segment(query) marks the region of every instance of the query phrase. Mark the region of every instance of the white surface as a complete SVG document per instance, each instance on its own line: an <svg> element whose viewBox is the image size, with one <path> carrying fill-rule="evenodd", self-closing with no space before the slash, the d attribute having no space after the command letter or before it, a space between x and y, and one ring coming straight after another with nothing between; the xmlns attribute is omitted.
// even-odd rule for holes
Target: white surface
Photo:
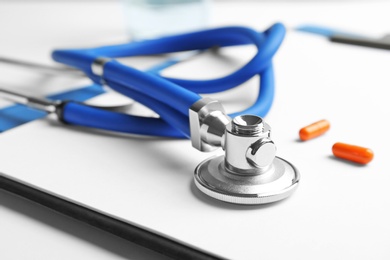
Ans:
<svg viewBox="0 0 390 260"><path fill-rule="evenodd" d="M196 165L209 155L192 150L189 142L122 137L60 126L49 120L41 120L0 135L1 171L132 222L209 251L234 259L389 259L390 207L388 203L390 176L386 157L387 153L389 125L386 121L390 107L388 97L390 52L386 51L332 44L321 38L292 32L287 37L275 61L277 89L275 103L266 119L273 127L273 137L278 147L278 155L290 161L298 167L302 176L301 185L292 197L279 203L258 207L237 206L211 200L198 192L192 183L192 172ZM45 4L41 9L36 5L24 5L3 4L0 10L1 33L6 36L0 54L49 63L48 50L58 46L83 46L103 44L125 40L118 8L114 3L96 3L87 23L81 16L88 4ZM135 250L130 252L113 245L109 236L54 214L39 218L40 211L29 204L2 193L1 208L0 241L7 246L0 251L1 258L13 259L54 257L58 259L80 258L87 259L109 259L128 258L133 259L162 258ZM215 24L246 24L262 29L277 19L291 26L310 22L379 35L387 31L389 3L304 4L260 3L218 3L215 9ZM331 155L331 146L338 141L355 144L372 148L376 154L373 162L365 167L334 159ZM332 125L328 133L320 138L304 143L297 141L298 128L323 118L328 119ZM52 220L70 222L71 231L64 233L60 223L49 225ZM98 20L98 13L107 11L105 24ZM249 92L254 91L255 79L244 86ZM240 105L228 101L229 93L221 98L229 105ZM21 32L29 39L29 45L22 41ZM104 236L103 242L99 241L91 234ZM235 97L243 92L239 89L230 94ZM128 245L121 240L112 238L123 246ZM59 23L46 23L55 17ZM13 85L21 85L25 82L21 79ZM54 154L51 149L62 144ZM89 234L81 236L78 228ZM72 11L71 20L66 10ZM254 100L252 94L246 102ZM32 214L23 207L31 208ZM10 28L3 24L14 24Z"/></svg>

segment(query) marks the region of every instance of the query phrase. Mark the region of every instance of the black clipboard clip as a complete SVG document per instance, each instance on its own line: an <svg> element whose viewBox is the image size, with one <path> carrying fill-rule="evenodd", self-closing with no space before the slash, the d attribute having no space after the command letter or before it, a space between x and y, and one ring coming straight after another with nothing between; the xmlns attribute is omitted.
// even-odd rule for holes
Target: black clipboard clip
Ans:
<svg viewBox="0 0 390 260"><path fill-rule="evenodd" d="M339 34L334 34L329 37L329 40L332 42L361 46L374 48L390 50L390 34L378 39L374 38L356 36Z"/></svg>

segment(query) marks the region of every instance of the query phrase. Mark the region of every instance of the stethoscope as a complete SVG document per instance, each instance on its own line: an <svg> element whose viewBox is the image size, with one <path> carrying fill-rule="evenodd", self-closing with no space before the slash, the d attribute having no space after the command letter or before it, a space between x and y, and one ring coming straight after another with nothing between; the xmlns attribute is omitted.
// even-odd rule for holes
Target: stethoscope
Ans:
<svg viewBox="0 0 390 260"><path fill-rule="evenodd" d="M55 114L66 124L77 125L125 133L191 139L193 147L201 151L211 151L219 147L225 151L225 155L213 157L199 164L195 171L194 180L197 187L204 193L216 199L237 204L260 204L278 201L291 195L298 185L300 176L296 168L289 162L276 156L276 147L271 138L271 127L261 118L266 115L272 105L274 94L274 84L272 58L281 44L285 34L285 27L278 23L261 33L249 28L241 27L227 27L171 36L143 41L89 49L55 50L52 54L53 60L80 70L96 83L105 85L118 92L148 107L159 114L160 118L136 116L112 111L72 101L52 101L30 97L6 90L1 90L0 95L4 98ZM221 78L206 80L191 80L165 77L161 75L144 72L120 63L115 58L132 56L151 55L197 50L205 50L215 47L222 47L252 44L258 49L256 55L245 65L231 74ZM197 93L212 93L232 89L256 75L260 75L260 89L256 102L250 107L242 111L227 115L220 101L202 97Z"/></svg>

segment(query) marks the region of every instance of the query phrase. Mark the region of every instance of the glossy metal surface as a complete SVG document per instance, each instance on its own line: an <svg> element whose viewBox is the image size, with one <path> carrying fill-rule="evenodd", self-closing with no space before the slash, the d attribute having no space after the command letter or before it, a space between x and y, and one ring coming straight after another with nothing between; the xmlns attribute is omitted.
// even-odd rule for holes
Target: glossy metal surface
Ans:
<svg viewBox="0 0 390 260"><path fill-rule="evenodd" d="M242 204L261 204L273 202L284 199L293 193L299 182L299 173L295 167L285 160L275 156L276 152L276 148L271 138L271 127L259 117L254 115L243 115L235 118L226 125L223 144L226 152L225 156L213 157L203 162L196 168L194 178L196 186L204 193L213 198L231 203Z"/></svg>
<svg viewBox="0 0 390 260"><path fill-rule="evenodd" d="M262 174L254 175L239 175L226 169L224 162L224 156L220 156L211 158L203 162L196 168L194 178L196 186L204 193L213 198L227 202L238 204L263 204L278 201L288 197L295 191L299 183L300 176L298 170L290 163L278 157L276 157L268 171Z"/></svg>
<svg viewBox="0 0 390 260"><path fill-rule="evenodd" d="M224 147L224 138L226 126L231 121L230 117L225 114L223 106L217 101L209 98L203 98L198 101L192 105L189 111L190 122L191 140L193 147L201 151L207 152L215 149L218 147Z"/></svg>
<svg viewBox="0 0 390 260"><path fill-rule="evenodd" d="M50 113L55 113L59 104L59 103L55 101L50 101L45 99L41 99L33 97L31 97L4 89L0 89L0 97L15 103L22 104Z"/></svg>
<svg viewBox="0 0 390 260"><path fill-rule="evenodd" d="M275 147L273 143L270 139L271 133L271 129L269 125L263 121L261 117L250 115L242 115L234 118L226 127L225 146L226 156L226 165L229 169L234 171L238 174L256 174L266 170L273 160L275 156Z"/></svg>
<svg viewBox="0 0 390 260"><path fill-rule="evenodd" d="M30 69L44 73L53 74L64 74L68 76L85 77L84 73L76 69L68 67L62 66L61 67L57 66L58 67L44 65L36 63L25 61L15 59L11 58L0 57L0 63L4 63L5 64L23 68Z"/></svg>
<svg viewBox="0 0 390 260"><path fill-rule="evenodd" d="M53 101L42 98L37 98L18 93L4 89L0 88L0 98L19 104L21 104L49 113L59 113L59 108L63 102L61 101ZM128 104L114 105L108 105L104 106L88 104L85 105L97 108L115 112L124 113L128 112L131 108L132 103Z"/></svg>
<svg viewBox="0 0 390 260"><path fill-rule="evenodd" d="M94 60L91 66L91 69L94 74L98 76L103 76L104 70L104 65L108 62L112 60L111 58L101 57L99 57Z"/></svg>

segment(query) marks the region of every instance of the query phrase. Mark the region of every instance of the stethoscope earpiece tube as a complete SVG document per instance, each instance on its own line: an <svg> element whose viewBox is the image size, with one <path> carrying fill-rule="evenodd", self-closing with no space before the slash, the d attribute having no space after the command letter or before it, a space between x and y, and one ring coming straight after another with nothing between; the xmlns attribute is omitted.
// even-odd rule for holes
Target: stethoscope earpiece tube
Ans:
<svg viewBox="0 0 390 260"><path fill-rule="evenodd" d="M176 129L169 125L164 121L157 118L153 118L129 115L106 110L101 108L88 106L81 103L73 102L63 102L57 113L58 116L61 121L67 124L75 125L98 129L118 132L125 133L154 136L158 134L161 136L179 138L186 137L175 130Z"/></svg>
<svg viewBox="0 0 390 260"><path fill-rule="evenodd" d="M154 111L159 111L161 118L154 118L154 121L159 120L164 122L164 124L168 124L172 125L171 131L178 132L176 133L172 133L171 136L184 136L188 138L190 137L190 134L188 122L188 117L176 110L171 107L164 104L149 96L137 91L135 91L120 84L108 82L112 89L126 96L131 96L133 99ZM158 129L153 131L155 136L164 136L166 135L161 135ZM147 131L151 131L150 129Z"/></svg>
<svg viewBox="0 0 390 260"><path fill-rule="evenodd" d="M199 93L211 93L225 90L236 86L256 75L260 75L261 87L259 97L253 106L241 112L235 113L233 115L241 114L243 112L265 116L270 108L273 100L273 74L271 60L283 40L286 31L282 24L277 23L263 33L244 27L230 27L213 29L180 35L166 37L159 39L96 48L92 49L58 50L54 51L52 55L55 60L82 70L96 82L106 84L121 93L149 107L161 116L161 118L185 135L189 137L188 116L189 108L200 99ZM202 80L191 80L167 78L142 72L109 59L118 57L157 54L198 49L206 49L216 46L220 47L242 45L245 44L254 44L259 51L247 64L237 71L220 79ZM100 59L109 60L102 63L100 69L101 73L95 74L92 68L95 62ZM176 111L184 115L184 120Z"/></svg>
<svg viewBox="0 0 390 260"><path fill-rule="evenodd" d="M0 97L16 103L22 104L48 113L56 114L59 120L66 124L76 125L103 130L134 134L179 138L189 138L171 126L164 121L158 118L146 117L131 115L107 110L103 107L96 107L73 101L63 101L55 100L55 101L33 97L0 88Z"/></svg>
<svg viewBox="0 0 390 260"><path fill-rule="evenodd" d="M159 102L171 107L184 115L188 115L188 110L190 106L201 98L198 94L181 87L178 85L153 74L143 72L133 68L124 65L114 60L113 60L104 64L104 71L103 78L129 88L134 91L142 93L154 99Z"/></svg>

